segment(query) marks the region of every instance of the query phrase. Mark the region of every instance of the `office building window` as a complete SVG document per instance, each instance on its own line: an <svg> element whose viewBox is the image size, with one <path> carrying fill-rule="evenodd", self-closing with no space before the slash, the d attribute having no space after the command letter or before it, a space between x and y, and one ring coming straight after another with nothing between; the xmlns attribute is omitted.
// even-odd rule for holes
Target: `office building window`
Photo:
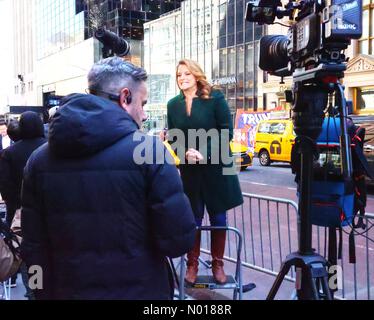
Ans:
<svg viewBox="0 0 374 320"><path fill-rule="evenodd" d="M258 59L259 39L262 35L263 28L244 20L245 9L249 0L182 0L181 10L168 15L157 21L147 23L147 35L144 42L145 62L144 66L150 73L149 82L153 89L147 107L150 113L155 112L152 107L157 110L166 105L167 101L180 91L175 82L175 68L180 58L189 58L197 61L207 75L208 81L219 88L225 96L233 115L237 109L252 111L257 111L257 99L258 91L257 87L258 73Z"/></svg>
<svg viewBox="0 0 374 320"><path fill-rule="evenodd" d="M374 109L374 87L362 87L360 88L355 88L355 100L357 111L363 112L368 111L373 111Z"/></svg>
<svg viewBox="0 0 374 320"><path fill-rule="evenodd" d="M36 0L36 30L37 58L40 59L81 42L84 40L84 17L83 12L75 13L81 9L82 3L78 3L74 0Z"/></svg>
<svg viewBox="0 0 374 320"><path fill-rule="evenodd" d="M363 54L367 54L371 55L374 54L374 0L363 0L363 30L361 39L359 41L359 52Z"/></svg>

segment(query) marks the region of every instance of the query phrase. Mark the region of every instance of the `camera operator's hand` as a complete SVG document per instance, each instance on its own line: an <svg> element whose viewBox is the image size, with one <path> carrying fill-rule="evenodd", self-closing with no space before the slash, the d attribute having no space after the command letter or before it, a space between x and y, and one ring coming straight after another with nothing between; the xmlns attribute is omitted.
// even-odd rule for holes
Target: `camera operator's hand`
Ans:
<svg viewBox="0 0 374 320"><path fill-rule="evenodd" d="M186 153L185 157L186 157L188 163L190 164L194 164L199 161L202 161L204 158L200 152L192 148L190 148Z"/></svg>

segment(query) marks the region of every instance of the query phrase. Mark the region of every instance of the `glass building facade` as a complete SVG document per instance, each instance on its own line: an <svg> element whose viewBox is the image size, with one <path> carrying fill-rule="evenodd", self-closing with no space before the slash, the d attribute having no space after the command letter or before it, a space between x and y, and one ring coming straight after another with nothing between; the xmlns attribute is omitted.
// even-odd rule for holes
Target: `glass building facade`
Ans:
<svg viewBox="0 0 374 320"><path fill-rule="evenodd" d="M131 46L130 54L126 58L138 65L142 65L144 32L143 27L144 22L156 19L162 14L180 7L181 0L33 0L35 4L36 48L36 56L39 70L37 82L38 90L38 101L46 105L50 97L61 96L72 90L78 92L84 91L87 73L91 65L102 57L99 48L101 44L92 38L95 28L104 27L127 39ZM82 56L86 57L83 62L78 60Z"/></svg>
<svg viewBox="0 0 374 320"><path fill-rule="evenodd" d="M88 38L92 36L92 15L96 15L100 23L117 34L125 38L135 40L143 40L144 35L143 26L144 22L150 21L159 18L161 14L174 10L180 7L181 0L76 0L76 12L78 13L83 11L85 18L85 38Z"/></svg>
<svg viewBox="0 0 374 320"><path fill-rule="evenodd" d="M258 78L262 78L262 71L258 70L257 61L259 40L263 32L262 28L251 23L244 21L245 10L248 0L187 0L182 2L180 10L163 15L158 19L145 24L144 33L144 68L149 72L149 102L147 106L151 122L150 127L164 127L167 101L178 93L175 76L175 68L179 60L183 58L193 59L200 64L211 83L219 86L225 95L233 116L238 108L250 111L256 111L263 106L258 104Z"/></svg>
<svg viewBox="0 0 374 320"><path fill-rule="evenodd" d="M84 41L84 31L85 27L84 22L84 16L83 12L76 14L76 0L36 0L36 45L37 59L41 59L55 53Z"/></svg>
<svg viewBox="0 0 374 320"><path fill-rule="evenodd" d="M219 1L219 19L217 25L219 28L218 42L219 54L219 62L213 72L213 81L219 84L224 79L226 97L230 106L233 110L242 109L256 111L258 110L258 77L257 73L258 49L258 42L263 33L263 28L255 24L244 21L246 5L249 1L239 0L230 0L228 1Z"/></svg>
<svg viewBox="0 0 374 320"><path fill-rule="evenodd" d="M121 36L127 39L136 40L143 40L144 36L143 27L144 22L150 21L158 18L162 14L176 9L180 7L181 0L36 0L36 21L37 35L36 39L37 49L37 58L40 59L64 49L71 47L93 36L93 28L98 25L103 26Z"/></svg>

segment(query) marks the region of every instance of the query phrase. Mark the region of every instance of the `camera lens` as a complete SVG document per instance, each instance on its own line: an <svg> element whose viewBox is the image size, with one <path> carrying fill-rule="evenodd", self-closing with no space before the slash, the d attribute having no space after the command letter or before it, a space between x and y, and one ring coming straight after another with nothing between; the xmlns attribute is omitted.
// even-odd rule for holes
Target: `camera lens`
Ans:
<svg viewBox="0 0 374 320"><path fill-rule="evenodd" d="M100 28L95 32L95 37L105 46L113 50L114 53L119 56L124 56L128 54L130 49L130 46L128 42L113 32Z"/></svg>
<svg viewBox="0 0 374 320"><path fill-rule="evenodd" d="M273 72L280 69L287 68L289 60L287 53L288 40L287 36L279 35L268 35L262 37L260 41L260 57L259 66L263 71Z"/></svg>

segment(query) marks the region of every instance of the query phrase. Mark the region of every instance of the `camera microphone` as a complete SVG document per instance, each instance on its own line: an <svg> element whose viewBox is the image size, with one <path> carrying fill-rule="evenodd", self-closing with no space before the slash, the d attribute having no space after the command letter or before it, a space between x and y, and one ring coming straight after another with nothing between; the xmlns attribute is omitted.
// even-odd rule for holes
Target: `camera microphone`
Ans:
<svg viewBox="0 0 374 320"><path fill-rule="evenodd" d="M96 39L100 41L104 46L112 50L116 55L121 57L125 56L129 53L130 49L130 44L124 39L120 37L116 34L113 32L104 29L104 28L100 28L95 31L94 35Z"/></svg>

